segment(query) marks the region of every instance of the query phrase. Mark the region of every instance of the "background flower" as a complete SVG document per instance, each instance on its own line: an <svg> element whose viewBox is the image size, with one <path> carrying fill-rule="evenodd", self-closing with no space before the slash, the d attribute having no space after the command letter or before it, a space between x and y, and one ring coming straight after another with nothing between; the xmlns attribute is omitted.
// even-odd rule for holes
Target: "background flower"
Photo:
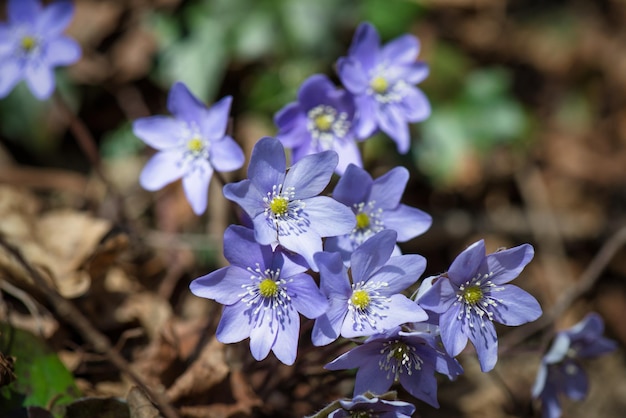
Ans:
<svg viewBox="0 0 626 418"><path fill-rule="evenodd" d="M0 98L7 96L23 78L34 96L41 100L49 98L55 88L54 67L69 65L79 60L81 56L81 49L77 42L62 34L72 19L74 9L71 1L57 1L43 7L39 1L33 0L9 0L7 4L8 23L0 25Z"/></svg>
<svg viewBox="0 0 626 418"><path fill-rule="evenodd" d="M335 150L339 157L336 172L342 174L350 163L362 166L360 153L355 141L353 129L355 110L352 95L343 90L338 90L326 75L316 74L304 81L298 92L298 101L287 105L277 113L274 119L279 130L276 137L287 147L293 149L292 156L293 162L299 161L303 156L322 151L329 150Z"/></svg>
<svg viewBox="0 0 626 418"><path fill-rule="evenodd" d="M158 151L148 162L141 173L139 181L143 188L152 191L157 190L181 177L186 196L194 212L199 215L206 211L209 185L214 171L234 171L243 165L245 158L241 149L233 139L225 133L232 98L227 96L208 108L195 97L183 83L177 83L171 88L168 98L168 109L175 117L161 116L153 116L136 120L133 124L133 131L135 135Z"/></svg>
<svg viewBox="0 0 626 418"><path fill-rule="evenodd" d="M400 153L408 152L410 144L409 122L417 122L426 119L430 114L430 105L425 95L414 85L422 81L427 77L429 70L425 63L416 61L419 51L419 42L417 38L407 34L393 40L382 47L378 32L370 23L362 23L357 29L347 56L339 59L337 65L339 77L347 90L354 94L358 113L356 133L359 138L366 138L373 134L377 128L389 135L396 143Z"/></svg>

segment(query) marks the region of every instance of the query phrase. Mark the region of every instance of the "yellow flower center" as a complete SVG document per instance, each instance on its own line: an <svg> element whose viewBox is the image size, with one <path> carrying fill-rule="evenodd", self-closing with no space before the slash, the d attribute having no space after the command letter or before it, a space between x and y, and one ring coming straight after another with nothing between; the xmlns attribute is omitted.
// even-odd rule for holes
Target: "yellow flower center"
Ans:
<svg viewBox="0 0 626 418"><path fill-rule="evenodd" d="M187 146L188 150L195 154L201 153L204 149L204 143L201 138L195 137L193 138L187 142Z"/></svg>
<svg viewBox="0 0 626 418"><path fill-rule="evenodd" d="M316 127L319 131L323 131L325 132L330 130L334 121L334 117L332 115L326 114L322 114L320 115L315 117L314 119L314 123Z"/></svg>
<svg viewBox="0 0 626 418"><path fill-rule="evenodd" d="M480 287L476 285L472 285L463 290L462 295L467 304L473 305L480 301L483 297L483 292Z"/></svg>
<svg viewBox="0 0 626 418"><path fill-rule="evenodd" d="M37 42L35 38L31 36L24 36L21 40L21 46L24 51L29 52L35 48L37 44Z"/></svg>
<svg viewBox="0 0 626 418"><path fill-rule="evenodd" d="M270 201L269 207L272 213L277 216L283 216L287 214L288 210L288 204L289 202L287 198L280 196L276 196Z"/></svg>
<svg viewBox="0 0 626 418"><path fill-rule="evenodd" d="M354 291L350 299L353 305L358 309L364 309L368 307L370 303L370 297L367 291L362 289Z"/></svg>
<svg viewBox="0 0 626 418"><path fill-rule="evenodd" d="M386 92L388 88L389 87L388 82L385 78L381 76L376 76L378 77L373 78L370 83L370 86L376 93L381 94Z"/></svg>
<svg viewBox="0 0 626 418"><path fill-rule="evenodd" d="M368 214L364 213L365 212L361 212L356 215L356 228L359 229L365 229L369 227L370 225L370 220Z"/></svg>
<svg viewBox="0 0 626 418"><path fill-rule="evenodd" d="M274 297L278 293L279 287L277 283L273 279L265 278L259 285L259 292L261 296L265 298L269 298Z"/></svg>

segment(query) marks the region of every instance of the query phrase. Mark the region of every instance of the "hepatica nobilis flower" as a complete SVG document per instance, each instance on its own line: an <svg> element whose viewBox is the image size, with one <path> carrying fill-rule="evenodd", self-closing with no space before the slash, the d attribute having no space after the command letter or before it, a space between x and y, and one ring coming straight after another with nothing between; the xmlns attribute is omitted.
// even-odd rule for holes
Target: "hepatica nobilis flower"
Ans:
<svg viewBox="0 0 626 418"><path fill-rule="evenodd" d="M509 249L486 255L484 240L473 244L461 253L453 262L447 272L434 280L432 286L417 300L420 306L439 315L439 325L442 341L448 353L452 356L458 355L465 347L469 338L475 347L482 371L486 372L493 369L497 361L498 340L493 322L514 326L533 321L541 315L542 311L536 299L524 290L508 283L517 277L534 256L534 250L531 245L525 244Z"/></svg>
<svg viewBox="0 0 626 418"><path fill-rule="evenodd" d="M356 144L353 132L353 122L355 111L352 95L343 90L337 89L331 81L324 75L318 74L310 77L303 83L298 92L298 101L287 105L276 114L275 122L279 130L277 136L284 146L293 149L292 156L293 162L299 161L303 156L327 150L333 150L338 153L339 159L336 170L340 175L350 163L362 166L360 153Z"/></svg>
<svg viewBox="0 0 626 418"><path fill-rule="evenodd" d="M348 338L373 335L405 323L423 321L428 317L425 311L407 297L400 293L415 282L425 269L426 261L422 256L416 255L391 256L396 240L396 232L389 230L384 230L375 235L354 251L351 257L351 266L349 270L345 266L339 253L320 252L314 256L320 272L320 288L329 300L329 310L315 321L312 334L312 342L318 346L328 344L341 336Z"/></svg>
<svg viewBox="0 0 626 418"><path fill-rule="evenodd" d="M256 240L262 245L279 244L287 249L302 255L313 270L318 271L312 255L322 250L322 238L347 233L353 229L355 222L354 216L348 207L327 196L318 196L327 185L337 164L337 154L333 151L326 151L304 157L287 170L285 152L282 144L277 139L266 137L259 140L254 147L248 169L248 179L226 185L223 190L226 198L235 202L241 206L253 222Z"/></svg>
<svg viewBox="0 0 626 418"><path fill-rule="evenodd" d="M218 340L224 343L234 343L250 337L250 347L253 357L258 360L263 360L271 349L278 359L288 365L293 364L296 356L300 325L299 313L309 318L314 318L322 314L327 308L327 302L311 277L304 272L309 268L300 256L284 253L279 246L273 251L271 246L258 244L255 240L253 231L245 227L232 225L224 233L224 256L232 265L217 270L205 276L195 279L190 285L191 292L198 296L212 299L225 306L216 334Z"/></svg>
<svg viewBox="0 0 626 418"><path fill-rule="evenodd" d="M173 116L153 116L139 119L133 122L133 132L140 139L158 151L147 163L140 175L140 183L146 190L155 191L176 180L181 178L185 194L194 212L199 215L206 211L209 184L214 171L232 171L242 167L245 160L243 152L237 143L225 133L232 98L227 96L208 108L195 97L183 83L177 82L170 90L167 106Z"/></svg>
<svg viewBox="0 0 626 418"><path fill-rule="evenodd" d="M387 418L410 418L415 411L415 406L409 403L401 401L383 399L375 396L369 397L362 395L358 395L351 399L342 399L337 402L336 409L326 414L326 407L322 413L309 417L312 418L322 417L335 418L366 418L370 417Z"/></svg>
<svg viewBox="0 0 626 418"><path fill-rule="evenodd" d="M402 331L399 326L385 332L370 337L361 345L345 353L323 367L330 370L339 370L357 368L354 395L368 391L374 393L384 393L395 383L399 382L404 389L415 397L422 400L435 407L439 407L437 399L437 382L434 371L447 375L449 379L454 379L464 371L457 361L438 349L436 339L428 333Z"/></svg>
<svg viewBox="0 0 626 418"><path fill-rule="evenodd" d="M328 238L325 243L325 250L331 252L341 252L344 263L349 264L350 254L360 245L376 233L385 229L396 230L398 242L405 242L425 232L432 224L432 217L421 210L399 203L409 178L409 171L403 167L396 167L375 180L363 169L354 165L350 165L338 182L333 191L333 198L351 208L356 219L356 227L348 234L336 237ZM400 249L395 245L394 255L400 255Z"/></svg>
<svg viewBox="0 0 626 418"><path fill-rule="evenodd" d="M581 400L586 397L588 390L588 379L581 363L582 359L597 357L609 353L617 348L616 342L603 336L604 328L604 323L601 317L595 313L590 313L580 322L569 329L558 332L550 349L543 358L540 367L532 392L533 398L541 398L544 418L559 418L562 412L559 397L561 393L574 400Z"/></svg>
<svg viewBox="0 0 626 418"><path fill-rule="evenodd" d="M57 1L43 7L39 1L33 0L9 0L7 4L8 23L0 23L0 98L7 96L14 87L23 79L31 91L39 100L48 99L54 90L54 67L69 65L77 61L81 55L81 47L72 39L62 34L73 17L73 4L68 1Z"/></svg>
<svg viewBox="0 0 626 418"><path fill-rule="evenodd" d="M396 142L399 152L406 153L410 145L410 139L408 123L422 121L430 115L430 105L427 98L415 85L427 77L429 70L425 63L416 61L420 46L417 38L407 34L393 40L383 46L375 28L370 23L362 23L357 29L347 56L339 59L337 64L339 77L346 89L354 95L357 112L356 135L360 138L366 138L373 134L378 128L388 135Z"/></svg>

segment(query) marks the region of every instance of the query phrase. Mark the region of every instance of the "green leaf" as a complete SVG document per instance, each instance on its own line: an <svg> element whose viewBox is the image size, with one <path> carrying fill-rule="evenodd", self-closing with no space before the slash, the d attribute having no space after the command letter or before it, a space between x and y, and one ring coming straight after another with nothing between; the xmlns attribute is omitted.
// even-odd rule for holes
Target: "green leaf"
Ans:
<svg viewBox="0 0 626 418"><path fill-rule="evenodd" d="M6 324L0 324L0 333L2 337L2 343L0 347L5 355L15 356L15 373L17 377L16 381L0 389L0 412L7 412L16 408L34 406L46 408L53 404L51 411L55 417L63 417L65 406L79 397L80 393L72 375L65 367L56 354L49 348L45 342L36 336L24 330L13 328Z"/></svg>

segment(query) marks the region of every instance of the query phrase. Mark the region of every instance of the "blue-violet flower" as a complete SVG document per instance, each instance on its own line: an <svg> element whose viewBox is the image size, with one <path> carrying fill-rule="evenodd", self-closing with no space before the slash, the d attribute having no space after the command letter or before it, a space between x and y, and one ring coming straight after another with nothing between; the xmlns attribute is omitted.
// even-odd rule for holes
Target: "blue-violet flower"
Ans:
<svg viewBox="0 0 626 418"><path fill-rule="evenodd" d="M223 191L226 198L237 203L243 208L254 224L255 238L262 245L281 245L287 249L302 255L313 270L318 271L312 255L322 250L322 237L345 234L352 230L355 224L354 216L348 207L327 196L318 196L327 185L337 164L337 153L333 151L325 151L304 157L287 170L285 152L282 144L274 138L266 137L259 140L254 147L248 169L248 179L225 185Z"/></svg>
<svg viewBox="0 0 626 418"><path fill-rule="evenodd" d="M425 79L430 71L425 63L416 60L420 46L417 38L407 34L393 40L381 47L380 38L375 28L370 23L362 23L357 29L347 56L339 59L337 64L339 77L346 89L354 95L357 109L356 134L358 138L368 138L378 128L391 137L396 142L399 153L406 153L410 146L409 122L419 122L430 116L430 104L425 95L414 85Z"/></svg>
<svg viewBox="0 0 626 418"><path fill-rule="evenodd" d="M217 339L224 343L234 343L250 337L250 347L253 357L258 360L264 359L271 349L281 362L290 365L295 361L299 336L300 320L298 312L309 318L314 318L322 314L327 309L327 301L311 277L304 272L309 268L303 259L297 255L285 253L279 246L273 251L271 246L258 244L255 240L253 231L242 226L232 225L224 233L224 256L232 265L217 270L193 281L190 285L191 292L198 296L211 299L225 305L216 333Z"/></svg>
<svg viewBox="0 0 626 418"><path fill-rule="evenodd" d="M153 116L139 119L133 122L133 131L136 136L158 151L147 163L140 175L140 183L146 190L155 191L176 180L181 178L186 197L195 213L199 215L206 211L209 184L214 171L232 171L241 168L246 159L239 145L225 133L232 98L227 96L208 108L195 97L182 82L178 82L171 88L168 98L168 110L175 116Z"/></svg>
<svg viewBox="0 0 626 418"><path fill-rule="evenodd" d="M9 0L7 4L8 23L0 25L0 98L7 96L14 87L23 79L33 94L40 100L48 99L55 88L54 67L69 65L79 60L81 56L81 49L77 42L62 34L72 19L74 9L71 1L56 1L44 7L36 0Z"/></svg>
<svg viewBox="0 0 626 418"><path fill-rule="evenodd" d="M329 418L348 418L352 417L367 418L371 417L382 418L410 418L415 411L415 406L407 402L396 400L388 400L376 397L369 398L363 395L359 395L351 399L342 399L338 401L339 408L331 412L326 416Z"/></svg>
<svg viewBox="0 0 626 418"><path fill-rule="evenodd" d="M506 284L517 277L534 256L534 248L527 244L486 255L484 241L480 240L463 251L452 263L447 273L440 275L428 290L419 298L418 303L425 309L440 314L439 327L443 343L450 356L456 356L465 348L468 338L475 346L482 372L492 370L497 361L498 341L493 321L512 326L519 325L535 320L541 315L542 311L536 299L528 293L515 285Z"/></svg>
<svg viewBox="0 0 626 418"><path fill-rule="evenodd" d="M367 391L374 393L382 393L388 390L393 383L399 382L404 389L415 397L422 400L435 407L439 407L437 399L437 382L434 371L447 375L449 379L454 379L464 371L458 362L437 348L437 341L433 336L427 333L401 331L399 326L384 333L375 335L369 338L361 345L343 354L336 359L324 366L328 370L337 370L358 368L354 390L355 394L363 393Z"/></svg>
<svg viewBox="0 0 626 418"><path fill-rule="evenodd" d="M588 379L580 361L581 359L597 357L613 351L617 348L616 342L602 336L604 329L603 319L596 313L590 313L580 322L569 329L558 332L550 349L543 358L532 391L533 398L542 399L543 418L557 418L561 416L561 407L558 394L563 393L569 398L575 400L581 400L586 397L588 390Z"/></svg>
<svg viewBox="0 0 626 418"><path fill-rule="evenodd" d="M349 263L350 255L354 250L366 240L383 229L396 230L398 242L405 242L425 232L432 224L432 217L421 210L399 203L409 178L409 171L403 167L396 167L374 180L365 170L354 165L350 165L338 182L333 191L333 198L346 205L351 207L356 219L356 226L349 234L328 238L325 243L324 250L331 252L340 252L345 264ZM393 255L401 255L399 247L395 246Z"/></svg>
<svg viewBox="0 0 626 418"><path fill-rule="evenodd" d="M276 114L275 122L279 130L276 138L280 140L286 148L292 148L292 159L294 163L300 160L303 156L327 150L333 150L338 153L339 159L336 172L342 175L349 163L362 166L360 153L356 144L353 132L353 121L355 113L355 108L352 95L343 90L338 90L326 75L316 74L304 81L298 92L298 101L287 105Z"/></svg>
<svg viewBox="0 0 626 418"><path fill-rule="evenodd" d="M312 334L312 340L315 345L326 345L341 336L351 338L376 334L408 322L417 322L427 319L427 315L421 307L400 293L415 282L424 271L426 264L425 258L418 255L404 255L390 258L396 241L396 231L386 230L378 233L363 244L352 253L350 272L344 265L338 253L321 252L314 256L320 271L320 288L329 300L329 310L315 321Z"/></svg>

